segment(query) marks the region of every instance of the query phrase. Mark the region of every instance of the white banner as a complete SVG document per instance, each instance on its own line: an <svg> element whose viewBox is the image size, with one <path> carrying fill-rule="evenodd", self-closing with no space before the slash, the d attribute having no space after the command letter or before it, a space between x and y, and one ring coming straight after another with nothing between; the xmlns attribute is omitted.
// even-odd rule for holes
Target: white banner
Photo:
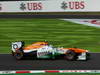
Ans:
<svg viewBox="0 0 100 75"><path fill-rule="evenodd" d="M97 12L99 11L100 13L100 0L48 0L46 1L12 1L4 2L6 1L0 2L0 12Z"/></svg>
<svg viewBox="0 0 100 75"><path fill-rule="evenodd" d="M60 19L63 20L68 21L76 23L85 25L89 26L96 27L100 28L100 19Z"/></svg>

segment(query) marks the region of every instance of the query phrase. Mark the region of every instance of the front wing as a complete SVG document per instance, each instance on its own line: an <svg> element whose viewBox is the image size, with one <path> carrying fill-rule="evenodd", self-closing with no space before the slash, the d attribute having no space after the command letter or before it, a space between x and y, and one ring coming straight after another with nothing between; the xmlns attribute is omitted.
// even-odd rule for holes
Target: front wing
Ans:
<svg viewBox="0 0 100 75"><path fill-rule="evenodd" d="M84 53L82 53L79 55L78 56L77 60L87 60L87 55L85 51Z"/></svg>

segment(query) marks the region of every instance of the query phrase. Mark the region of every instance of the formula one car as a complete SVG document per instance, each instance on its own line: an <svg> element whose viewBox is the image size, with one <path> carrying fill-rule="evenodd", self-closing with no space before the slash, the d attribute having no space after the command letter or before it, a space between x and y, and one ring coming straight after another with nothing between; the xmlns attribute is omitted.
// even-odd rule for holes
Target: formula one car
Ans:
<svg viewBox="0 0 100 75"><path fill-rule="evenodd" d="M25 47L24 46L25 43L21 41L22 42L13 42L12 45L12 54L15 58L19 60L25 57L26 56L30 56L34 58L50 58L55 59L59 57L65 58L67 60L88 60L90 56L89 57L89 53L88 50L86 50L78 48L55 48L51 45L48 44L48 42L36 42L32 44Z"/></svg>

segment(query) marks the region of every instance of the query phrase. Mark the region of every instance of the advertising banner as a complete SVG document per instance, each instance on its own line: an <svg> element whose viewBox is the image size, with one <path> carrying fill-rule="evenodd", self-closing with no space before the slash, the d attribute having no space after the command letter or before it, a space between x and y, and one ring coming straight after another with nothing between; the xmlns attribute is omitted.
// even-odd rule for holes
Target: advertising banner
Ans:
<svg viewBox="0 0 100 75"><path fill-rule="evenodd" d="M96 27L100 28L100 19L61 19L63 20L72 22L80 24L89 26Z"/></svg>
<svg viewBox="0 0 100 75"><path fill-rule="evenodd" d="M0 2L0 12L96 12L100 11L100 3L99 5L100 1L100 0L48 0L44 1L11 1L5 2L7 1Z"/></svg>

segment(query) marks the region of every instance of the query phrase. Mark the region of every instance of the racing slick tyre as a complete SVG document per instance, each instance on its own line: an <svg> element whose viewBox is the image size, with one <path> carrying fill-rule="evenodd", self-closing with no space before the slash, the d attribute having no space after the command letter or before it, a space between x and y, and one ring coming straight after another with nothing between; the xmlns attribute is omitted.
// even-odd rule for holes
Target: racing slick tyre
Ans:
<svg viewBox="0 0 100 75"><path fill-rule="evenodd" d="M87 52L86 55L86 60L89 60L90 58L90 53Z"/></svg>
<svg viewBox="0 0 100 75"><path fill-rule="evenodd" d="M69 60L70 61L78 59L77 58L77 56L75 52L71 50L68 50L66 54L65 55L65 59Z"/></svg>
<svg viewBox="0 0 100 75"><path fill-rule="evenodd" d="M17 60L18 60L22 59L24 54L23 53L23 52L19 50L17 51L16 51L14 55Z"/></svg>
<svg viewBox="0 0 100 75"><path fill-rule="evenodd" d="M15 53L12 51L11 53L13 57Z"/></svg>

